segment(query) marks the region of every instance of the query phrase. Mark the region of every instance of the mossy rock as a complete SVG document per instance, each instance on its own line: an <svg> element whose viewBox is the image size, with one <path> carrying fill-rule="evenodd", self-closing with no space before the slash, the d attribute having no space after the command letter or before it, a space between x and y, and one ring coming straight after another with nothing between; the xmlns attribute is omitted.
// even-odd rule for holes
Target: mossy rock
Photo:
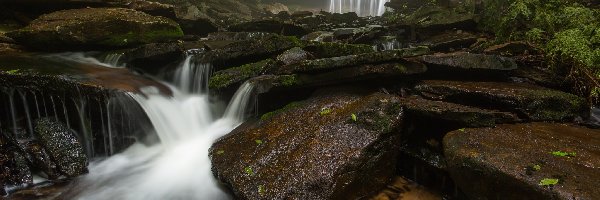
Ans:
<svg viewBox="0 0 600 200"><path fill-rule="evenodd" d="M448 169L452 178L459 188L471 199L546 199L550 200L567 199L600 199L600 192L597 188L600 183L600 174L597 170L600 166L600 146L600 131L567 124L537 123L528 124L500 125L494 128L469 128L452 131L445 136L443 145Z"/></svg>
<svg viewBox="0 0 600 200"><path fill-rule="evenodd" d="M26 27L12 32L8 32L7 35L15 40L19 43L37 49L50 51L55 50L82 50L106 48L116 48L148 43L165 42L176 40L184 35L178 24L171 20L163 17L156 17L134 10L118 8L86 8L80 9L64 10L44 15L33 21Z"/></svg>
<svg viewBox="0 0 600 200"><path fill-rule="evenodd" d="M225 70L219 71L212 75L209 81L209 89L223 89L251 78L259 75L263 73L267 68L275 66L276 62L272 59L268 59L254 63L246 64L238 67L230 68Z"/></svg>
<svg viewBox="0 0 600 200"><path fill-rule="evenodd" d="M310 52L318 58L327 58L344 56L376 52L371 45L357 44L351 44L331 42L312 42L306 45L304 49Z"/></svg>
<svg viewBox="0 0 600 200"><path fill-rule="evenodd" d="M401 127L402 113L397 105L398 97L379 93L367 94L334 89L329 91L324 91L298 105L288 107L267 117L255 127L239 130L220 139L211 147L210 154L215 176L229 187L239 199L355 199L369 194L385 185L395 173L396 158L399 142L399 135L396 131ZM353 115L357 116L354 121Z"/></svg>
<svg viewBox="0 0 600 200"><path fill-rule="evenodd" d="M450 81L426 80L416 86L415 89L429 99L449 101L451 102L487 108L493 108L505 111L514 112L528 120L537 121L569 121L579 117L586 118L589 116L589 108L585 99L572 94L528 84L516 83L490 82L470 82Z"/></svg>

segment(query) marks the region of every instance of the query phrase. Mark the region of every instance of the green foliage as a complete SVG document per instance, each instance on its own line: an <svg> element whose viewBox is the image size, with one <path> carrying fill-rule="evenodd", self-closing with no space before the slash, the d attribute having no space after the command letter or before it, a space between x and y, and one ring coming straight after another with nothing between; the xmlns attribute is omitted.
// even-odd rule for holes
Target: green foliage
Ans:
<svg viewBox="0 0 600 200"><path fill-rule="evenodd" d="M547 178L540 180L540 181L539 185L542 186L553 186L558 184L559 183L559 179L556 179Z"/></svg>
<svg viewBox="0 0 600 200"><path fill-rule="evenodd" d="M252 168L250 167L245 167L244 170L247 175L252 176L254 175L254 172Z"/></svg>
<svg viewBox="0 0 600 200"><path fill-rule="evenodd" d="M291 102L282 108L271 112L266 113L261 116L261 121L265 121L270 119L277 114L291 109L296 108L302 105L302 103L300 102Z"/></svg>
<svg viewBox="0 0 600 200"><path fill-rule="evenodd" d="M255 142L258 146L259 145L263 144L263 141L261 140L255 140Z"/></svg>
<svg viewBox="0 0 600 200"><path fill-rule="evenodd" d="M358 119L356 114L352 113L351 115L351 119L356 122Z"/></svg>
<svg viewBox="0 0 600 200"><path fill-rule="evenodd" d="M259 195L264 195L265 191L265 187L263 185L259 185L258 187L258 191Z"/></svg>
<svg viewBox="0 0 600 200"><path fill-rule="evenodd" d="M551 152L552 155L560 157L575 157L576 155L576 153L574 152L567 152L559 151L558 151Z"/></svg>
<svg viewBox="0 0 600 200"><path fill-rule="evenodd" d="M464 128L460 128L462 129L457 129L460 130L458 131L465 132L466 129Z"/></svg>
<svg viewBox="0 0 600 200"><path fill-rule="evenodd" d="M219 150L215 153L218 155L221 155L225 153L225 151L223 150Z"/></svg>
<svg viewBox="0 0 600 200"><path fill-rule="evenodd" d="M15 70L11 70L5 71L5 73L11 75L15 75L19 74L20 70L18 69L13 69Z"/></svg>
<svg viewBox="0 0 600 200"><path fill-rule="evenodd" d="M538 164L534 165L533 164L532 168L534 171L538 171L541 170L541 166Z"/></svg>
<svg viewBox="0 0 600 200"><path fill-rule="evenodd" d="M332 111L331 109L327 108L323 108L320 112L319 114L322 116L330 114Z"/></svg>

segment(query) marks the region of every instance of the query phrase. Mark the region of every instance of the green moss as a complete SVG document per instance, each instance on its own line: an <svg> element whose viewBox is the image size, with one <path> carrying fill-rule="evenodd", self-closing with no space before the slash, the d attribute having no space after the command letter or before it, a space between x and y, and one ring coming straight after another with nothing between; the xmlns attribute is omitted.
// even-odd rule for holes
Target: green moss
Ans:
<svg viewBox="0 0 600 200"><path fill-rule="evenodd" d="M298 83L297 78L295 75L289 75L287 76L282 76L281 82L283 86L292 86L297 84Z"/></svg>
<svg viewBox="0 0 600 200"><path fill-rule="evenodd" d="M274 116L280 113L299 107L304 104L301 102L291 102L282 108L271 112L266 113L261 116L261 121L265 121L270 119Z"/></svg>
<svg viewBox="0 0 600 200"><path fill-rule="evenodd" d="M251 78L259 75L268 67L274 64L274 60L270 59L266 59L255 63L251 63L217 72L210 78L209 83L209 88L214 89L220 89L228 87L234 84Z"/></svg>

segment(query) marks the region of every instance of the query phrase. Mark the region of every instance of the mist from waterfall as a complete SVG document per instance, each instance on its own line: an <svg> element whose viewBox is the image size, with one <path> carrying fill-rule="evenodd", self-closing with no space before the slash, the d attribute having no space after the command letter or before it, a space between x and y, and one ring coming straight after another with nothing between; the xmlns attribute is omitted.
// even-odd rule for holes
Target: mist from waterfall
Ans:
<svg viewBox="0 0 600 200"><path fill-rule="evenodd" d="M330 0L329 12L334 13L341 13L354 12L361 16L381 16L385 11L385 3L391 0Z"/></svg>
<svg viewBox="0 0 600 200"><path fill-rule="evenodd" d="M225 110L215 111L215 103L210 100L205 86L210 70L210 64L194 64L194 55L188 55L177 70L172 84L166 83L173 90L173 97L161 96L156 88L143 88L143 95L130 93L130 96L138 102L148 116L156 132L148 134L157 138L159 142L152 144L146 144L138 142L125 151L90 165L90 173L74 183L75 187L65 194L66 198L86 200L114 199L119 200L208 199L231 199L229 195L221 190L211 171L211 165L208 154L208 150L215 140L228 133L241 123L252 96L254 88L252 84L246 83L240 87ZM201 81L196 81L198 77L203 77Z"/></svg>

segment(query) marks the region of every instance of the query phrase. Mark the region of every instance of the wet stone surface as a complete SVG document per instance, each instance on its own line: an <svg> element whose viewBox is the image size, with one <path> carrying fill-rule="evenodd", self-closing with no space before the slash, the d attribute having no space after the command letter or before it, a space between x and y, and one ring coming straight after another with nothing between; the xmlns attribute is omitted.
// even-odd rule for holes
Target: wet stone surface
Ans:
<svg viewBox="0 0 600 200"><path fill-rule="evenodd" d="M257 127L235 131L216 142L210 151L214 175L231 189L239 199L352 199L371 193L386 184L393 175L399 135L395 133L401 122L402 113L397 97L378 93L368 95L328 90L306 101L287 106L284 110L262 118Z"/></svg>
<svg viewBox="0 0 600 200"><path fill-rule="evenodd" d="M87 171L88 160L84 152L82 145L78 140L75 133L63 124L49 119L45 118L37 121L35 127L35 132L37 137L48 153L56 163L58 171L67 176L68 177L74 177L86 173Z"/></svg>
<svg viewBox="0 0 600 200"><path fill-rule="evenodd" d="M600 192L597 188L600 183L600 160L600 130L585 128L566 124L532 123L530 124L502 125L495 128L485 128L457 130L449 133L444 139L444 151L451 176L464 193L472 199L600 199Z"/></svg>

